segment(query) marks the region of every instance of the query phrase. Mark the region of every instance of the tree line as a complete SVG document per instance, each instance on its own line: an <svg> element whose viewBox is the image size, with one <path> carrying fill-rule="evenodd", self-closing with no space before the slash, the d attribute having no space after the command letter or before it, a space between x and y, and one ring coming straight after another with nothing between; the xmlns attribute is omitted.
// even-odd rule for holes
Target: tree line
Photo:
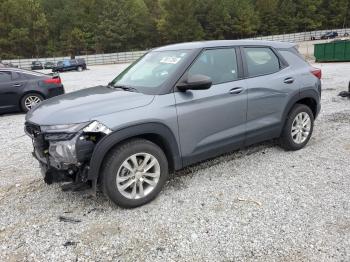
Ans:
<svg viewBox="0 0 350 262"><path fill-rule="evenodd" d="M20 58L117 52L135 50L141 50L165 44L186 41L220 39L235 39L256 36L316 30L320 29L341 28L350 26L350 0L345 0L0 0L0 58Z"/></svg>

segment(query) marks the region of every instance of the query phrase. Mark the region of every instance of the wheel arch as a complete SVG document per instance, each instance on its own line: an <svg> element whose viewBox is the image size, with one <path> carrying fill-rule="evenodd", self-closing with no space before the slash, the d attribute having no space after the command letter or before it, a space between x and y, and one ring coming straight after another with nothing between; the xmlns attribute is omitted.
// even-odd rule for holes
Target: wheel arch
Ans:
<svg viewBox="0 0 350 262"><path fill-rule="evenodd" d="M314 119L317 117L320 110L320 97L317 91L313 90L304 90L297 94L292 97L289 101L283 113L282 118L282 125L280 130L280 134L281 133L284 127L286 121L290 112L296 103L297 104L303 104L309 107L313 113Z"/></svg>
<svg viewBox="0 0 350 262"><path fill-rule="evenodd" d="M150 141L158 145L164 152L168 160L169 168L172 171L182 168L182 161L178 144L174 134L166 125L159 123L147 123L130 126L116 131L106 136L99 141L95 147L90 162L90 166L88 174L88 180L95 180L99 178L101 169L105 158L112 149L124 142L136 138L142 138Z"/></svg>
<svg viewBox="0 0 350 262"><path fill-rule="evenodd" d="M308 106L311 110L313 114L314 118L316 118L318 113L317 110L317 102L314 98L310 97L306 97L304 98L303 98L297 101L295 104L302 104Z"/></svg>

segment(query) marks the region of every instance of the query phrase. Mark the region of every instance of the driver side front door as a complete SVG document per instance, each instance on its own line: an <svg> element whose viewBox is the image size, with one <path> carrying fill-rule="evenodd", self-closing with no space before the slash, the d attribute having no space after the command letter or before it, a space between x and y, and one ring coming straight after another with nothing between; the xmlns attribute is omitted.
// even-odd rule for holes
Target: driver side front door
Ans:
<svg viewBox="0 0 350 262"><path fill-rule="evenodd" d="M179 133L183 163L185 166L195 162L213 157L225 152L231 151L240 147L244 144L247 107L247 90L245 80L241 79L240 57L237 56L237 51L234 47L229 48L207 49L202 52L195 61L185 75L195 75L199 74L209 76L213 84L208 90L188 90L184 92L178 91L174 92L178 117Z"/></svg>

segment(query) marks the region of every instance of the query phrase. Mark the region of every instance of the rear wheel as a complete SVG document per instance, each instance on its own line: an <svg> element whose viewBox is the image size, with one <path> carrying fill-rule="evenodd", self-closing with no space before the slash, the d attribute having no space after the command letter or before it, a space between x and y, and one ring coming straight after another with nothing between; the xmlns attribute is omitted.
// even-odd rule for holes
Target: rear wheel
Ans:
<svg viewBox="0 0 350 262"><path fill-rule="evenodd" d="M23 98L22 96L21 103L21 107L24 112L27 112L42 101L45 99L40 95L35 93L28 93L30 94L26 94Z"/></svg>
<svg viewBox="0 0 350 262"><path fill-rule="evenodd" d="M292 109L289 114L280 138L280 143L283 148L287 150L298 150L304 147L308 142L311 137L313 130L314 122L314 118L313 114L311 110L308 106L301 104L296 104Z"/></svg>
<svg viewBox="0 0 350 262"><path fill-rule="evenodd" d="M77 69L77 71L81 72L82 70L83 72L83 67L79 66Z"/></svg>
<svg viewBox="0 0 350 262"><path fill-rule="evenodd" d="M132 208L148 203L158 195L168 178L168 164L167 159L163 151L155 144L147 140L141 139L136 139L125 143L117 147L109 154L105 162L104 168L102 172L102 185L104 193L115 203L121 207Z"/></svg>

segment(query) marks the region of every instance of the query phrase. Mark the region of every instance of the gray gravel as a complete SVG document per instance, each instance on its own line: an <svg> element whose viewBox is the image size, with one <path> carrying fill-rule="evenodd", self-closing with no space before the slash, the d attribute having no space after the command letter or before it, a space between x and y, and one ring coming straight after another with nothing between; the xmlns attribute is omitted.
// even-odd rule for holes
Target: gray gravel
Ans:
<svg viewBox="0 0 350 262"><path fill-rule="evenodd" d="M41 179L38 165L31 156L31 141L24 135L23 128L24 115L20 114L0 116L0 261L183 261L350 261L350 101L337 97L337 93L347 88L350 65L345 63L333 64L317 64L324 72L322 107L322 112L316 123L314 135L306 148L297 152L285 152L272 142L268 142L208 161L176 173L156 200L145 206L130 211L116 207L100 194L94 199L88 199L84 193L62 192L59 185L47 186ZM66 73L61 75L68 91L110 81L125 65L94 67L82 73ZM82 221L61 222L59 216Z"/></svg>

